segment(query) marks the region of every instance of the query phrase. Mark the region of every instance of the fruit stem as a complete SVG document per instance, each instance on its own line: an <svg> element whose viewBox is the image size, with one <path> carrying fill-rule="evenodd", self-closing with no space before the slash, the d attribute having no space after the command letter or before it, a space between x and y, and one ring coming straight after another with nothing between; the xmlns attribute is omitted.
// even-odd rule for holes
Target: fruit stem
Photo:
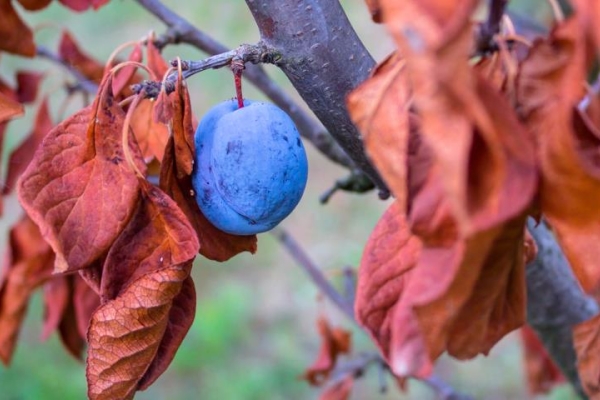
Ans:
<svg viewBox="0 0 600 400"><path fill-rule="evenodd" d="M231 63L231 69L234 75L234 81L238 106L238 108L243 108L244 106L242 90L242 73L245 68L244 63L242 60L233 59Z"/></svg>

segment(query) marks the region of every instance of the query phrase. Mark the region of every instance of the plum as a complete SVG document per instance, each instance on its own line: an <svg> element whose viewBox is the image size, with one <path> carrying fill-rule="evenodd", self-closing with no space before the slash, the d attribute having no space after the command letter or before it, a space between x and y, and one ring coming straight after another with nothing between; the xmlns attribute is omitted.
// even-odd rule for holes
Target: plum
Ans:
<svg viewBox="0 0 600 400"><path fill-rule="evenodd" d="M198 205L208 220L220 230L237 235L248 235L268 231L289 215L299 202L306 186L308 169L306 153L294 123L286 113L274 105L262 102L245 100L244 107L239 108L236 100L228 100L215 106L204 116L195 133L195 163L192 179Z"/></svg>

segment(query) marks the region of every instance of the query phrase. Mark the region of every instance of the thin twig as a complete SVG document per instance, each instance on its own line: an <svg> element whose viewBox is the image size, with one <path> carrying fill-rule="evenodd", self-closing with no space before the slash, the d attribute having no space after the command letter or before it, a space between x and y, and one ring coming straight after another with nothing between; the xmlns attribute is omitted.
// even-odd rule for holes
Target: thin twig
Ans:
<svg viewBox="0 0 600 400"><path fill-rule="evenodd" d="M331 136L319 121L310 115L303 109L277 84L266 74L263 68L257 65L249 65L245 71L244 76L292 118L297 126L301 135L312 143L322 153L332 161L348 168L353 168L354 164L344 151ZM187 43L211 55L227 53L229 49L192 25L158 0L136 0L139 4L163 22L169 28L166 36L174 43ZM164 39L161 44L165 45Z"/></svg>
<svg viewBox="0 0 600 400"><path fill-rule="evenodd" d="M480 29L478 33L476 47L478 53L483 54L497 50L497 46L493 38L500 32L502 20L509 0L490 0L487 19L484 23L480 25Z"/></svg>
<svg viewBox="0 0 600 400"><path fill-rule="evenodd" d="M325 296L331 300L349 319L356 323L354 315L353 304L349 303L333 286L324 275L321 270L310 258L302 248L288 232L282 228L278 227L270 231L281 243L291 255L310 277L313 282Z"/></svg>
<svg viewBox="0 0 600 400"><path fill-rule="evenodd" d="M276 237L300 266L310 277L313 282L328 299L334 303L354 324L358 325L354 315L353 304L348 302L331 284L322 272L320 268L314 263L302 248L288 232L279 226L269 232ZM386 362L379 353L371 353L341 364L333 375L345 377L349 372L353 372L357 376L361 375L368 365L377 362L391 373L390 369ZM457 392L448 384L439 377L433 374L429 377L425 378L412 378L421 381L434 390L439 395L441 400L473 400L470 396L464 395Z"/></svg>
<svg viewBox="0 0 600 400"><path fill-rule="evenodd" d="M44 58L62 67L68 71L77 81L76 86L77 87L84 91L95 95L98 89L98 85L92 81L88 79L76 69L71 65L64 60L58 55L52 52L44 46L38 45L36 51L37 56ZM70 90L73 90L73 86L70 86Z"/></svg>

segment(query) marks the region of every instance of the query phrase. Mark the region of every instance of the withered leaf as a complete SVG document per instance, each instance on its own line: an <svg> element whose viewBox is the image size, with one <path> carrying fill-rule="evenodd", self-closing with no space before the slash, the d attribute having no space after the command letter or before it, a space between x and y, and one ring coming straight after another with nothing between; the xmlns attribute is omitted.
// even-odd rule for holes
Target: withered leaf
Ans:
<svg viewBox="0 0 600 400"><path fill-rule="evenodd" d="M366 0L366 3L369 10L371 14L373 21L378 23L382 22L382 18L383 18L381 10L379 3L379 0Z"/></svg>
<svg viewBox="0 0 600 400"><path fill-rule="evenodd" d="M95 10L99 9L101 7L109 2L111 0L59 0L62 4L74 11L79 12L85 11L91 7Z"/></svg>
<svg viewBox="0 0 600 400"><path fill-rule="evenodd" d="M104 65L83 52L71 34L65 30L62 35L60 40L58 52L63 61L69 64L90 80L98 83L101 81L104 74Z"/></svg>
<svg viewBox="0 0 600 400"><path fill-rule="evenodd" d="M117 96L122 93L126 95L130 93L128 86L142 79L140 76L136 76L136 72L137 68L134 66L128 66L121 69L116 73L113 79L112 89L115 96ZM137 42L130 54L127 61L136 62L141 62L143 57L142 47L140 43ZM111 66L105 66L105 73L107 73Z"/></svg>
<svg viewBox="0 0 600 400"><path fill-rule="evenodd" d="M12 53L32 58L35 54L36 48L32 32L28 27L21 19L15 10L11 0L0 0L0 49Z"/></svg>
<svg viewBox="0 0 600 400"><path fill-rule="evenodd" d="M19 181L18 188L20 202L30 216L40 227L42 234L56 254L55 271L60 272L88 267L106 252L126 225L137 203L139 187L138 179L125 160L122 147L121 132L125 114L110 93L110 77L101 85L100 92L93 104L70 117L54 128L44 139L31 162ZM129 147L139 168L143 171L144 165L134 138L130 135Z"/></svg>
<svg viewBox="0 0 600 400"><path fill-rule="evenodd" d="M366 150L398 201L401 207L406 207L407 201L407 167L409 132L409 85L406 76L405 62L395 52L374 70L373 76L352 92L348 98L348 108L353 121L359 128L362 134Z"/></svg>
<svg viewBox="0 0 600 400"><path fill-rule="evenodd" d="M178 179L191 174L193 169L194 151L195 147L194 140L194 132L195 132L189 95L186 83L179 77L174 94L170 95L173 97L173 108L172 131L175 155L176 172Z"/></svg>
<svg viewBox="0 0 600 400"><path fill-rule="evenodd" d="M351 349L351 333L343 328L337 327L331 327L328 321L324 317L320 317L317 321L317 325L321 339L321 345L316 361L304 372L304 377L310 384L319 386L327 380L331 372L335 367L338 358L340 354L348 354Z"/></svg>
<svg viewBox="0 0 600 400"><path fill-rule="evenodd" d="M45 75L42 73L30 71L21 71L16 74L17 86L17 93L18 101L22 103L30 103L34 101L37 97L38 92L39 88L41 82Z"/></svg>
<svg viewBox="0 0 600 400"><path fill-rule="evenodd" d="M131 121L132 130L135 134L144 158L147 162L155 158L162 162L167 142L169 139L169 132L167 126L160 122L156 122L153 115L154 108L160 104L147 99L140 102L134 111Z"/></svg>
<svg viewBox="0 0 600 400"><path fill-rule="evenodd" d="M600 287L600 272L596 261L600 256L600 248L596 245L600 239L600 209L596 201L600 195L600 133L587 117L576 108L584 93L583 88L586 65L586 47L579 20L573 17L558 26L546 40L537 40L528 57L522 64L519 82L519 106L527 124L536 137L538 144L538 154L542 175L540 191L541 209L557 234L558 239L577 277L587 291L598 291Z"/></svg>
<svg viewBox="0 0 600 400"><path fill-rule="evenodd" d="M67 278L63 276L57 276L45 283L43 287L44 311L44 317L41 337L43 341L49 337L51 333L58 329L68 304L71 299L71 292Z"/></svg>
<svg viewBox="0 0 600 400"><path fill-rule="evenodd" d="M84 280L81 273L79 275L73 276L73 291L72 302L74 306L74 310L77 330L80 336L85 340L87 336L88 329L91 318L96 309L100 306L100 294Z"/></svg>
<svg viewBox="0 0 600 400"><path fill-rule="evenodd" d="M31 161L37 148L38 148L46 134L55 126L51 119L48 104L48 100L46 97L41 103L37 112L34 123L33 130L29 135L11 154L9 159L7 175L2 192L5 194L12 192L16 185L18 179Z"/></svg>
<svg viewBox="0 0 600 400"><path fill-rule="evenodd" d="M162 78L166 72L169 68L169 66L162 56L159 49L154 45L155 36L153 32L152 32L148 39L146 50L147 58L147 65L157 76Z"/></svg>
<svg viewBox="0 0 600 400"><path fill-rule="evenodd" d="M4 94L0 92L0 123L7 121L15 117L20 116L24 114L24 109L22 105Z"/></svg>
<svg viewBox="0 0 600 400"><path fill-rule="evenodd" d="M174 139L171 135L168 141L160 172L160 187L179 205L194 228L200 244L200 254L212 260L225 261L244 251L255 252L257 247L257 235L245 236L231 235L218 229L211 224L201 212L193 195L194 192L190 176L177 177L176 168L176 157Z"/></svg>
<svg viewBox="0 0 600 400"><path fill-rule="evenodd" d="M46 7L50 4L52 0L18 0L21 5L26 9L30 11L37 11L42 9Z"/></svg>
<svg viewBox="0 0 600 400"><path fill-rule="evenodd" d="M575 326L573 330L573 336L575 351L577 355L577 366L582 385L586 393L592 398L597 398L600 393L600 364L597 357L600 347L600 314L586 321Z"/></svg>
<svg viewBox="0 0 600 400"><path fill-rule="evenodd" d="M75 358L79 360L83 360L83 351L85 347L86 340L86 336L81 334L79 329L75 307L76 306L73 295L74 285L73 276L69 276L67 279L67 284L69 288L69 300L66 305L64 312L60 321L58 329L61 341L68 352Z"/></svg>
<svg viewBox="0 0 600 400"><path fill-rule="evenodd" d="M112 399L131 399L156 357L169 325L173 301L181 293L183 282L189 277L189 262L187 266L175 265L167 266L144 275L129 285L116 299L109 301L98 308L92 318L88 334L88 356L87 367L88 395L91 400Z"/></svg>
<svg viewBox="0 0 600 400"><path fill-rule="evenodd" d="M104 266L100 290L102 301L105 302L116 298L128 288L130 284L142 276L153 272L166 266L179 265L193 259L199 251L199 243L192 227L186 217L174 201L158 188L154 187L145 181L141 181L141 196L135 212L128 224L112 246L107 256Z"/></svg>
<svg viewBox="0 0 600 400"><path fill-rule="evenodd" d="M11 230L10 237L11 255L10 264L2 267L6 269L0 290L0 359L3 363L8 364L14 351L21 325L25 316L30 296L33 290L43 283L51 275L53 260L53 255L50 249L41 236L37 226L25 215Z"/></svg>

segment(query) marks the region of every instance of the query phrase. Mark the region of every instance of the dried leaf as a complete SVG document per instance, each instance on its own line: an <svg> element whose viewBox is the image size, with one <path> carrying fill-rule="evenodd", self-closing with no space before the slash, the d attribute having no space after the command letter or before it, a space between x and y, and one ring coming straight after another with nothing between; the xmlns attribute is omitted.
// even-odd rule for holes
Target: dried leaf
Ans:
<svg viewBox="0 0 600 400"><path fill-rule="evenodd" d="M80 49L78 44L69 32L64 30L60 40L58 53L63 60L77 70L87 78L93 82L100 83L104 74L104 65L86 54ZM66 4L61 0L62 3L70 7L71 6ZM80 2L76 0L75 3Z"/></svg>
<svg viewBox="0 0 600 400"><path fill-rule="evenodd" d="M54 128L45 138L18 184L20 202L33 220L39 225L43 235L56 253L55 271L60 272L76 270L90 266L95 260L104 255L126 225L137 203L139 187L138 180L125 160L122 147L121 130L124 120L124 112L111 96L109 78L101 85L100 92L93 104L70 117ZM129 146L140 170L145 168L134 139L130 136Z"/></svg>
<svg viewBox="0 0 600 400"><path fill-rule="evenodd" d="M598 291L600 287L600 271L595 262L600 256L600 248L596 245L600 239L600 211L596 199L600 197L600 133L585 115L576 110L577 105L584 94L583 87L586 65L585 41L581 33L580 21L572 17L556 28L547 40L540 40L535 43L528 58L522 64L519 83L519 106L531 131L537 136L538 152L542 174L540 193L541 209L557 234L558 240L579 280L587 291Z"/></svg>
<svg viewBox="0 0 600 400"><path fill-rule="evenodd" d="M52 0L18 0L21 5L26 9L30 11L37 11L42 9L46 7L50 4Z"/></svg>
<svg viewBox="0 0 600 400"><path fill-rule="evenodd" d="M12 0L0 0L0 49L11 53L29 57L35 56L36 49L32 32L28 27L21 19L13 7Z"/></svg>
<svg viewBox="0 0 600 400"><path fill-rule="evenodd" d="M72 301L74 308L76 324L79 335L85 340L87 336L88 328L93 314L100 305L100 298L99 293L94 290L80 275L78 276L73 276L73 297Z"/></svg>
<svg viewBox="0 0 600 400"><path fill-rule="evenodd" d="M134 66L128 66L121 69L116 73L113 79L112 90L116 97L127 89L125 93L126 97L130 92L128 86L141 80L141 76L135 76L137 68ZM142 47L140 43L137 42L130 54L127 61L132 62L141 62L143 57ZM111 69L111 65L104 68L106 74Z"/></svg>
<svg viewBox="0 0 600 400"><path fill-rule="evenodd" d="M154 45L155 36L153 32L152 32L148 39L146 50L147 58L147 64L151 71L153 71L158 77L163 77L169 68L169 66L162 56L159 49Z"/></svg>
<svg viewBox="0 0 600 400"><path fill-rule="evenodd" d="M306 371L303 376L310 384L318 386L324 383L328 379L329 375L336 365L337 359L340 354L349 354L351 347L351 333L345 329L337 327L333 328L325 318L321 317L317 320L317 325L321 339L321 346L316 360Z"/></svg>
<svg viewBox="0 0 600 400"><path fill-rule="evenodd" d="M9 159L7 176L2 193L6 195L13 191L17 184L17 180L21 175L33 158L35 152L40 145L45 135L55 126L51 119L48 104L48 98L45 98L41 103L35 118L33 130L29 135L11 154Z"/></svg>
<svg viewBox="0 0 600 400"><path fill-rule="evenodd" d="M167 126L160 122L155 122L153 116L154 108L160 104L149 100L142 100L134 110L131 122L131 126L138 142L144 158L147 162L155 158L162 162L167 142L169 139L169 132Z"/></svg>
<svg viewBox="0 0 600 400"><path fill-rule="evenodd" d="M44 310L44 319L41 336L42 340L47 340L51 333L58 329L59 326L71 297L70 288L66 277L62 276L57 276L46 283L43 288Z"/></svg>
<svg viewBox="0 0 600 400"><path fill-rule="evenodd" d="M175 265L167 266L142 276L127 287L119 297L104 304L95 312L91 322L88 334L89 345L87 367L88 395L91 400L112 399L132 399L150 366L156 358L169 325L173 301L181 291L183 282L189 277L189 263L188 266Z"/></svg>
<svg viewBox="0 0 600 400"><path fill-rule="evenodd" d="M577 356L577 366L582 385L586 393L592 398L597 398L600 394L600 364L597 356L600 349L600 314L586 321L575 326L573 330L573 335L574 345Z"/></svg>
<svg viewBox="0 0 600 400"><path fill-rule="evenodd" d="M200 244L200 254L212 260L225 261L245 250L255 254L257 247L257 235L245 236L232 235L219 230L211 224L201 212L193 195L194 192L190 175L179 179L176 174L176 156L174 142L174 138L170 137L166 148L160 174L160 187L179 205L194 228Z"/></svg>
<svg viewBox="0 0 600 400"><path fill-rule="evenodd" d="M379 4L379 0L366 0L366 3L370 13L373 20L373 21L378 23L382 22L383 17L380 5Z"/></svg>
<svg viewBox="0 0 600 400"><path fill-rule="evenodd" d="M0 92L0 123L2 123L16 117L20 116L24 114L24 109L22 105L16 101L11 99L11 98Z"/></svg>
<svg viewBox="0 0 600 400"><path fill-rule="evenodd" d="M352 92L348 98L348 108L354 122L359 128L362 134L366 150L401 206L405 208L407 203L407 164L409 136L409 87L406 75L405 63L395 52L374 70L373 76Z"/></svg>
<svg viewBox="0 0 600 400"><path fill-rule="evenodd" d="M107 256L102 274L101 288L101 297L103 302L117 298L122 293L135 281L141 277L163 267L182 264L194 258L199 249L199 243L190 223L174 201L159 189L149 184L145 181L141 181L142 193L137 209L126 227L114 243Z"/></svg>
<svg viewBox="0 0 600 400"><path fill-rule="evenodd" d="M68 277L67 283L69 288L69 299L58 328L61 341L68 353L78 360L83 360L83 352L86 342L86 336L81 334L78 324L73 295L73 287L74 283L72 277Z"/></svg>
<svg viewBox="0 0 600 400"><path fill-rule="evenodd" d="M50 275L52 269L53 255L50 249L41 236L37 227L26 215L12 228L10 234L11 256L10 265L3 266L6 270L0 291L0 360L8 365L11 359L32 291L45 281Z"/></svg>
<svg viewBox="0 0 600 400"><path fill-rule="evenodd" d="M185 176L191 175L193 168L195 143L194 145L194 135L195 131L192 116L192 112L189 95L186 84L182 79L178 79L174 94L173 106L172 133L174 144L176 172L178 178L182 178Z"/></svg>
<svg viewBox="0 0 600 400"><path fill-rule="evenodd" d="M539 339L533 329L528 326L524 326L520 331L524 350L525 370L527 378L527 382L530 394L534 395L539 394L546 394L557 385L565 382L565 378L549 355L544 346Z"/></svg>
<svg viewBox="0 0 600 400"><path fill-rule="evenodd" d="M60 0L61 3L72 10L78 12L87 11L91 6L95 11L101 7L109 2L109 0Z"/></svg>
<svg viewBox="0 0 600 400"><path fill-rule="evenodd" d="M26 71L22 71L17 73L16 77L17 81L17 95L19 103L30 103L34 101L37 97L38 92L39 88L41 82L44 77L44 73Z"/></svg>

